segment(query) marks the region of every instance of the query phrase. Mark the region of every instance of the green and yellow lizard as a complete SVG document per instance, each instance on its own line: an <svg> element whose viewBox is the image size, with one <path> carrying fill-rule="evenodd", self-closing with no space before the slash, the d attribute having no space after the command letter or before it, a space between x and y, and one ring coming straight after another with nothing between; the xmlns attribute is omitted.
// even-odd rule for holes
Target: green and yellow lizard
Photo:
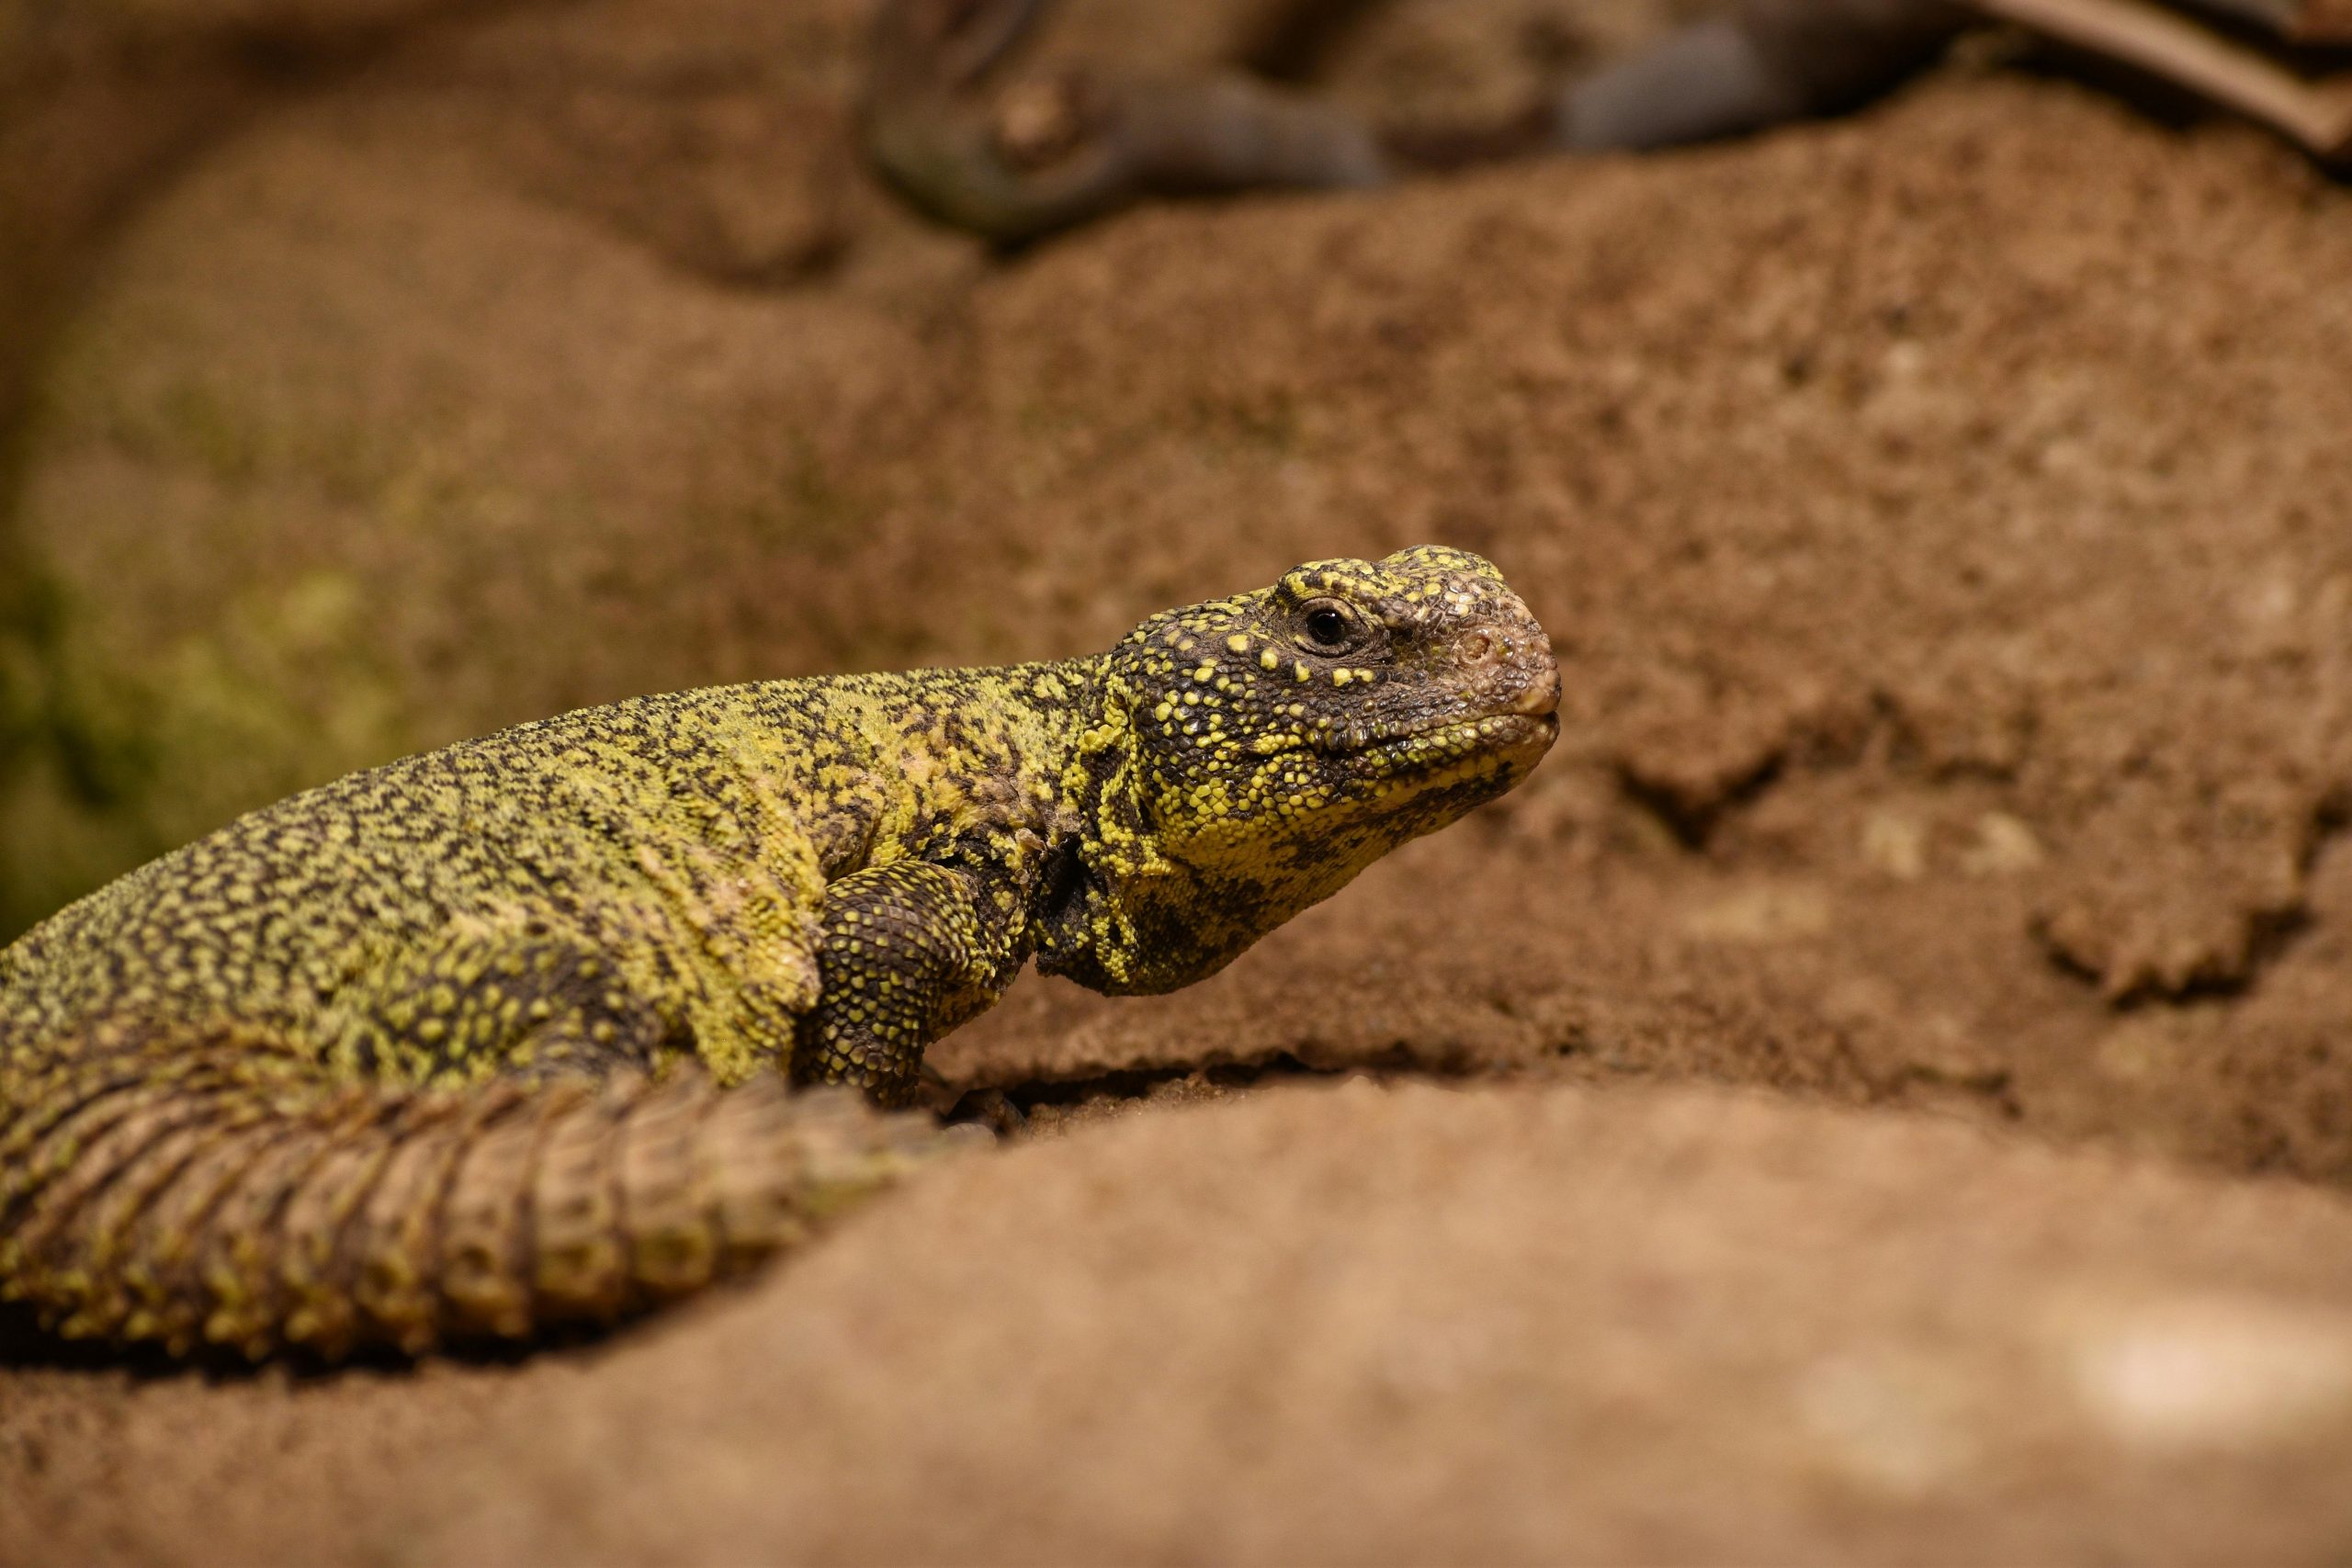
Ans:
<svg viewBox="0 0 2352 1568"><path fill-rule="evenodd" d="M1552 744L1559 680L1544 633L1487 561L1426 546L1384 559L1310 562L1267 589L1153 616L1105 655L1055 663L776 682L643 698L537 722L356 774L258 812L117 881L0 952L0 1289L62 1334L264 1354L525 1337L687 1293L791 1244L917 1160L940 1136L929 1118L908 1113L926 1044L993 1002L1026 961L1108 994L1161 993L1204 976L1391 849L1511 788Z"/></svg>

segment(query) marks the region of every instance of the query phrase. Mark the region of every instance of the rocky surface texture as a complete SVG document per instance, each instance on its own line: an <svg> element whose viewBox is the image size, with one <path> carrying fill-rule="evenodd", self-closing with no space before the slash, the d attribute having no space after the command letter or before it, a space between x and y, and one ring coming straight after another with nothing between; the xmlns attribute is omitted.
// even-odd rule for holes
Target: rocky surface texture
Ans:
<svg viewBox="0 0 2352 1568"><path fill-rule="evenodd" d="M1008 258L922 227L859 176L846 137L862 6L712 0L432 8L142 6L141 69L232 106L164 129L58 86L51 98L131 149L89 196L25 174L35 118L0 111L12 220L48 248L4 279L42 333L17 334L0 704L0 906L9 928L241 809L358 764L579 702L752 675L1051 655L1100 646L1148 610L1266 580L1295 559L1443 540L1493 556L1555 635L1566 682L1563 742L1517 795L1387 862L1202 987L1127 1004L1033 980L936 1055L958 1083L1008 1089L1032 1134L1002 1156L961 1163L729 1300L528 1363L212 1379L84 1365L20 1336L0 1372L0 1562L220 1560L1801 1557L2339 1561L2352 1546L2352 299L2324 288L2352 239L2352 195L2247 130L2158 124L2070 83L1962 64L1856 119L1669 158L1534 164L1369 196L1160 208ZM1330 56L1334 90L1439 114L1644 21L1552 6L1400 0ZM1060 44L1206 57L1250 21L1234 6L1075 11ZM43 76L96 93L130 55Z"/></svg>

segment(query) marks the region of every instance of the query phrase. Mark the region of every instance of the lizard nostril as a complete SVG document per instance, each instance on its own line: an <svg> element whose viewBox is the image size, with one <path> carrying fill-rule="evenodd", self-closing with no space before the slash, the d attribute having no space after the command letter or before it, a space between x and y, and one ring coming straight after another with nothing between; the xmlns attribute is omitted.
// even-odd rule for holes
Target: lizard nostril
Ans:
<svg viewBox="0 0 2352 1568"><path fill-rule="evenodd" d="M1466 663L1482 663L1489 661L1494 656L1495 647L1494 639L1482 633L1474 633L1465 637L1462 645L1462 656Z"/></svg>

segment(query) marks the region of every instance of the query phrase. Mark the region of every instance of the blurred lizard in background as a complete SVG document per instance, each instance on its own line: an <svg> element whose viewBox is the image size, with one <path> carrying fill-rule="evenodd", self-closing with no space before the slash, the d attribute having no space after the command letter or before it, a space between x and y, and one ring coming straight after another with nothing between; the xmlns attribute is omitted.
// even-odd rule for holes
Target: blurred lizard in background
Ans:
<svg viewBox="0 0 2352 1568"><path fill-rule="evenodd" d="M1428 546L1385 558L1302 565L1270 588L1153 616L1107 654L1046 664L784 681L639 699L525 726L349 777L247 817L76 903L0 953L0 1290L66 1336L335 1357L373 1343L417 1353L451 1339L524 1337L684 1295L789 1246L923 1158L944 1137L930 1117L910 1113L926 1044L994 1002L1026 962L1111 995L1164 992L1205 976L1388 851L1512 788L1555 739L1559 681L1546 636L1487 561Z"/></svg>
<svg viewBox="0 0 2352 1568"><path fill-rule="evenodd" d="M2352 0L1728 0L1720 12L1571 79L1494 123L1436 128L1380 125L1298 85L1315 51L1377 0L1269 0L1268 18L1226 69L1170 74L1080 61L1024 64L1020 46L1037 31L1047 0L885 0L876 22L860 127L868 161L910 202L940 220L1005 243L1021 243L1151 197L1263 189L1363 189L1419 174L1549 152L1644 151L1744 133L1859 107L1931 63L1968 28L1998 22L2218 104L2277 130L2324 163L2352 164Z"/></svg>

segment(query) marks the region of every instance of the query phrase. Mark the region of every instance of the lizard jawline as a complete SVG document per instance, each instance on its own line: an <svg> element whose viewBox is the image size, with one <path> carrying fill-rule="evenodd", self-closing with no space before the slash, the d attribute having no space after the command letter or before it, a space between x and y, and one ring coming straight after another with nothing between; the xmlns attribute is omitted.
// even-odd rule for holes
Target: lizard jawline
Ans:
<svg viewBox="0 0 2352 1568"><path fill-rule="evenodd" d="M1305 748L1328 756L1432 766L1459 761L1472 755L1546 750L1556 737L1559 724L1554 714L1529 715L1509 712L1448 721L1405 732L1376 737L1338 732L1311 739Z"/></svg>

